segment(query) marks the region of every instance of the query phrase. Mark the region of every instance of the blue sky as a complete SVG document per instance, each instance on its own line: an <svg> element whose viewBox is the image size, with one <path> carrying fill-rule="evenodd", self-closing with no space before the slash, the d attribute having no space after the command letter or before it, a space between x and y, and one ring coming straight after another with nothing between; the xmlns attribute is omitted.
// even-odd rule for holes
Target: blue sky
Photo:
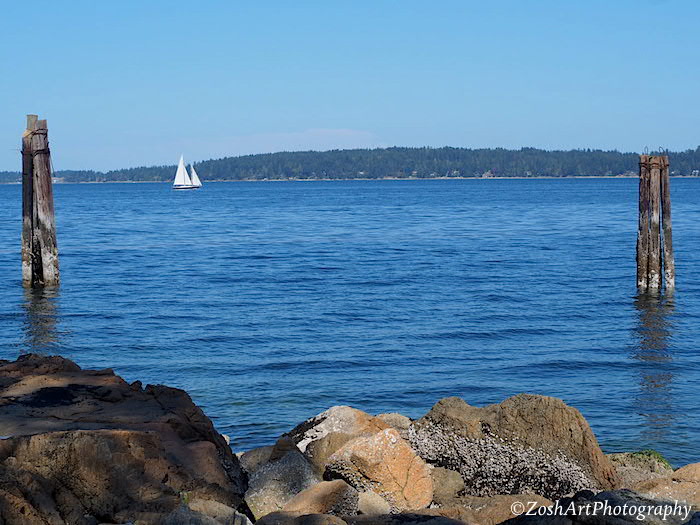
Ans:
<svg viewBox="0 0 700 525"><path fill-rule="evenodd" d="M17 147L27 112L48 118L55 169L108 169L141 165L174 164L182 151L188 160L283 150L392 146L541 147L546 149L585 147L635 151L662 146L672 149L695 148L700 142L700 2L666 0L494 1L249 1L35 1L3 2L0 20L0 170L17 170L21 164Z"/></svg>

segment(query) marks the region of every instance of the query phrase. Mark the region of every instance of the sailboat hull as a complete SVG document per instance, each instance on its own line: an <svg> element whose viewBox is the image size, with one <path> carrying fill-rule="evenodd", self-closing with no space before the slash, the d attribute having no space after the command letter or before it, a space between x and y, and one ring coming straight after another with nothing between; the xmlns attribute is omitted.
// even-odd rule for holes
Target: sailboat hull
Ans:
<svg viewBox="0 0 700 525"><path fill-rule="evenodd" d="M176 190L182 190L199 189L200 187L201 186L187 185L183 185L181 186L173 186L173 189Z"/></svg>

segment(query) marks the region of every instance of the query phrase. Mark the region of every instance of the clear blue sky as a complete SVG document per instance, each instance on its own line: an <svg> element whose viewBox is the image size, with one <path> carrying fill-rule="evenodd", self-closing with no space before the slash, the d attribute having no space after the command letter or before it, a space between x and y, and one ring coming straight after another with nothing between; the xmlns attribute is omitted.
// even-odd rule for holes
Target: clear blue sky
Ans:
<svg viewBox="0 0 700 525"><path fill-rule="evenodd" d="M485 147L599 148L639 151L645 146L684 149L700 145L700 2L687 0L415 1L409 0L297 1L46 1L2 2L0 22L0 170L17 170L20 165L18 146L26 112L48 117L55 169L107 169L141 165L174 164L181 151L190 160L269 151L410 145Z"/></svg>

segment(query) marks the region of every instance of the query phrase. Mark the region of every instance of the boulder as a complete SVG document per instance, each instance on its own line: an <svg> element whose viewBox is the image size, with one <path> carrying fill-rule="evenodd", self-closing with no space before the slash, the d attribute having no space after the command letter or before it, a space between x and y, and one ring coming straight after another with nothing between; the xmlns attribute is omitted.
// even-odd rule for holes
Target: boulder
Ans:
<svg viewBox="0 0 700 525"><path fill-rule="evenodd" d="M304 514L285 512L275 512L265 516L256 522L256 525L347 525L346 521L334 515L316 514Z"/></svg>
<svg viewBox="0 0 700 525"><path fill-rule="evenodd" d="M191 505L188 507L185 503L172 512L162 521L162 525L253 525L247 516L235 512L229 513L225 516L215 519L206 514L193 509Z"/></svg>
<svg viewBox="0 0 700 525"><path fill-rule="evenodd" d="M431 472L433 483L433 488L434 492L433 501L440 505L449 505L457 499L459 494L464 491L465 485L460 473L455 471L440 467L434 467Z"/></svg>
<svg viewBox="0 0 700 525"><path fill-rule="evenodd" d="M430 463L461 472L465 485L465 493L477 496L490 496L500 494L536 493L552 500L585 488L611 488L619 486L619 477L613 466L602 452L592 431L580 412L555 398L522 394L510 398L501 403L480 408L471 406L458 397L446 398L438 402L424 417L413 423L409 431L411 445L423 459Z"/></svg>
<svg viewBox="0 0 700 525"><path fill-rule="evenodd" d="M651 451L643 451L641 452L608 454L607 456L615 467L620 477L622 488L631 488L641 482L668 476L672 474L673 470L670 464L660 455Z"/></svg>
<svg viewBox="0 0 700 525"><path fill-rule="evenodd" d="M128 384L111 370L82 370L68 359L28 354L15 361L0 363L0 437L0 505L0 521L15 522L14 513L36 517L35 522L54 524L108 522L160 522L179 507L181 493L186 492L241 512L248 511L242 499L248 480L237 459L210 421L184 391L163 386L141 387L140 383Z"/></svg>
<svg viewBox="0 0 700 525"><path fill-rule="evenodd" d="M197 512L205 516L210 517L218 522L233 525L252 525L247 516L238 512L231 507L214 500L205 499L197 497L188 498L187 507L192 511Z"/></svg>
<svg viewBox="0 0 700 525"><path fill-rule="evenodd" d="M695 510L700 511L700 463L695 463L683 467L664 477L657 478L641 482L633 486L633 489L641 495L651 498L685 502L693 506Z"/></svg>
<svg viewBox="0 0 700 525"><path fill-rule="evenodd" d="M248 490L245 495L245 501L256 519L273 512L281 511L290 500L299 493L321 481L321 478L301 452L297 451L290 451L281 458L270 462L261 467L250 477Z"/></svg>
<svg viewBox="0 0 700 525"><path fill-rule="evenodd" d="M484 497L464 496L460 498L462 508L467 509L468 522L483 525L496 525L517 516L513 511L513 504L517 502L527 502L529 508L549 507L553 502L540 496L529 494L520 494L518 495L499 495L488 497Z"/></svg>
<svg viewBox="0 0 700 525"><path fill-rule="evenodd" d="M513 504L517 502L525 502L534 508L552 505L551 501L536 495L497 495L488 497L461 496L443 505L419 511L422 514L445 517L474 525L497 525L516 516L513 512Z"/></svg>
<svg viewBox="0 0 700 525"><path fill-rule="evenodd" d="M376 515L389 514L391 511L391 507L387 501L373 491L365 491L359 493L358 502L358 513L368 515Z"/></svg>
<svg viewBox="0 0 700 525"><path fill-rule="evenodd" d="M282 436L276 441L275 445L271 448L270 454L269 461L274 461L283 457L289 452L294 451L299 451L295 443L290 437L286 436Z"/></svg>
<svg viewBox="0 0 700 525"><path fill-rule="evenodd" d="M311 514L353 515L358 513L358 491L342 480L320 482L302 491L287 502L282 510L286 512Z"/></svg>
<svg viewBox="0 0 700 525"><path fill-rule="evenodd" d="M330 432L324 436L310 443L307 447L305 453L306 457L317 470L318 472L322 473L325 471L329 458L338 450L347 443L358 436L339 432Z"/></svg>
<svg viewBox="0 0 700 525"><path fill-rule="evenodd" d="M691 510L673 502L655 500L647 498L627 489L595 493L591 491L582 491L569 498L562 498L546 511L551 515L523 515L503 522L509 525L628 525L642 523L653 525L690 525L693 519L699 519L700 513L693 517ZM579 509L572 512L572 508Z"/></svg>
<svg viewBox="0 0 700 525"><path fill-rule="evenodd" d="M463 521L450 518L438 515L431 515L424 513L400 513L398 514L372 515L360 515L346 518L347 525L466 525Z"/></svg>
<svg viewBox="0 0 700 525"><path fill-rule="evenodd" d="M412 423L411 419L399 413L384 413L376 416L376 417L397 430L403 439L408 439L408 431Z"/></svg>
<svg viewBox="0 0 700 525"><path fill-rule="evenodd" d="M348 406L335 406L299 424L287 434L296 444L300 451L305 452L310 443L322 438L332 432L338 432L356 437L370 435L390 427L381 420L366 413Z"/></svg>
<svg viewBox="0 0 700 525"><path fill-rule="evenodd" d="M239 461L244 471L250 476L262 466L270 461L271 454L274 447L272 446L265 446L249 450L243 453L238 456Z"/></svg>
<svg viewBox="0 0 700 525"><path fill-rule="evenodd" d="M363 491L372 490L388 501L394 511L422 509L431 503L433 496L433 483L430 474L430 468L399 435L395 429L389 428L369 436L356 438L348 442L330 457L324 477L342 479L358 490Z"/></svg>
<svg viewBox="0 0 700 525"><path fill-rule="evenodd" d="M474 513L470 510L458 504L450 506L431 507L417 512L427 519L438 517L440 518L453 520L460 523L472 525L484 525L475 520Z"/></svg>

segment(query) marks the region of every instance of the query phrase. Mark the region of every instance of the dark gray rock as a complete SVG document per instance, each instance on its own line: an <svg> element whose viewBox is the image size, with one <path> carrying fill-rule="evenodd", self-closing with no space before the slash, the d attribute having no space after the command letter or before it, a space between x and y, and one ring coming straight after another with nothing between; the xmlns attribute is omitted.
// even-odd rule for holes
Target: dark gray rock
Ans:
<svg viewBox="0 0 700 525"><path fill-rule="evenodd" d="M322 479L300 451L290 451L284 457L266 464L261 467L250 477L248 490L245 494L244 498L256 520L270 513L282 510L286 503L299 493L317 483Z"/></svg>
<svg viewBox="0 0 700 525"><path fill-rule="evenodd" d="M243 469L249 476L256 472L260 467L269 462L274 446L263 446L245 452L238 456L239 461Z"/></svg>

